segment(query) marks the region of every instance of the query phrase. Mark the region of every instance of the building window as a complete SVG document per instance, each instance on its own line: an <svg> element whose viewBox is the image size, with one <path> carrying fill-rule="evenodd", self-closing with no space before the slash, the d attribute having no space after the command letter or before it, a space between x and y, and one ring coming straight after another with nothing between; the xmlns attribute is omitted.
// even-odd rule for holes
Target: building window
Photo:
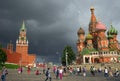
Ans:
<svg viewBox="0 0 120 81"><path fill-rule="evenodd" d="M105 51L104 54L106 54Z"/></svg>

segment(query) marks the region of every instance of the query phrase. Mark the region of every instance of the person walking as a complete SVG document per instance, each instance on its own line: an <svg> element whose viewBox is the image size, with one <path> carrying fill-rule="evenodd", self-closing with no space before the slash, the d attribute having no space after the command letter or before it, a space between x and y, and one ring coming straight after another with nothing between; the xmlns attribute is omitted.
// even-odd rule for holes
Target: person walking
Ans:
<svg viewBox="0 0 120 81"><path fill-rule="evenodd" d="M109 67L109 77L113 77L113 75L111 67Z"/></svg>
<svg viewBox="0 0 120 81"><path fill-rule="evenodd" d="M63 74L63 70L61 66L59 72L60 80L62 80Z"/></svg>
<svg viewBox="0 0 120 81"><path fill-rule="evenodd" d="M21 72L20 66L17 70L18 70L18 74L22 73Z"/></svg>
<svg viewBox="0 0 120 81"><path fill-rule="evenodd" d="M108 77L108 70L105 66L104 73L104 77Z"/></svg>
<svg viewBox="0 0 120 81"><path fill-rule="evenodd" d="M1 79L2 81L6 81L6 76L8 73L7 69L4 65L1 71Z"/></svg>
<svg viewBox="0 0 120 81"><path fill-rule="evenodd" d="M95 73L93 69L95 67L91 66L90 71L93 76L95 76Z"/></svg>
<svg viewBox="0 0 120 81"><path fill-rule="evenodd" d="M79 75L80 71L80 69L81 68L77 67L77 75Z"/></svg>
<svg viewBox="0 0 120 81"><path fill-rule="evenodd" d="M32 67L28 66L27 73L30 74L31 68Z"/></svg>
<svg viewBox="0 0 120 81"><path fill-rule="evenodd" d="M58 79L59 75L59 67L57 67L56 72L56 79Z"/></svg>
<svg viewBox="0 0 120 81"><path fill-rule="evenodd" d="M48 68L45 74L46 76L46 77L45 81L47 81L49 78L49 81L51 81L50 69L51 68Z"/></svg>
<svg viewBox="0 0 120 81"><path fill-rule="evenodd" d="M86 77L86 66L84 66L83 69L83 76Z"/></svg>

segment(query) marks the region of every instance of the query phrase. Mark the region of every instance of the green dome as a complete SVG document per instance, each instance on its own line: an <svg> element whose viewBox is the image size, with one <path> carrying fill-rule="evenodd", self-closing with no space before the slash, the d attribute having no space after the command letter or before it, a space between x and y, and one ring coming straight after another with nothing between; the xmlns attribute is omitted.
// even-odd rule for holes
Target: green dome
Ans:
<svg viewBox="0 0 120 81"><path fill-rule="evenodd" d="M86 40L90 40L94 38L93 37L91 34L87 34L86 39Z"/></svg>
<svg viewBox="0 0 120 81"><path fill-rule="evenodd" d="M111 24L110 30L107 32L112 35L117 35L118 33L118 32Z"/></svg>

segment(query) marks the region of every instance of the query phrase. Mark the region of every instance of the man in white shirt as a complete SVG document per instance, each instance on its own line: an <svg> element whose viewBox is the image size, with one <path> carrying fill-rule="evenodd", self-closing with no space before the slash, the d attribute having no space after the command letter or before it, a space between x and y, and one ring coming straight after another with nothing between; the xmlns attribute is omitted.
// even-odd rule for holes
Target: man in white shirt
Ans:
<svg viewBox="0 0 120 81"><path fill-rule="evenodd" d="M104 72L104 76L107 77L108 77L108 70L105 66Z"/></svg>
<svg viewBox="0 0 120 81"><path fill-rule="evenodd" d="M63 73L63 69L61 67L59 71L60 79L62 80Z"/></svg>

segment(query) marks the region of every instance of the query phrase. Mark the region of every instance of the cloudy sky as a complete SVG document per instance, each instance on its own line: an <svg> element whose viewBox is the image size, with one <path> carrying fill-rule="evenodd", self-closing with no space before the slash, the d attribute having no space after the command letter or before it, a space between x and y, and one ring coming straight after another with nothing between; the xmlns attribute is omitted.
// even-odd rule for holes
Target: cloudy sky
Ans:
<svg viewBox="0 0 120 81"><path fill-rule="evenodd" d="M76 46L77 34L78 29L81 27L85 30L86 34L88 33L88 26L90 19L91 14L90 11L90 7L94 5L95 10L95 14L97 18L98 19L103 23L105 24L107 28L109 28L111 23L112 23L115 28L118 29L118 33L120 30L120 4L119 6L120 0L0 0L0 42L5 48L7 44L11 39L15 47L15 43L19 35L19 31L23 21L24 20L26 25L27 31L27 37L29 41L29 53L33 53L37 54L38 60L40 60L39 58L41 57L47 59L45 60L54 61L58 61L59 57L62 53L62 51L66 45L71 45L75 53L77 52ZM119 32L118 38L120 41L120 34Z"/></svg>

